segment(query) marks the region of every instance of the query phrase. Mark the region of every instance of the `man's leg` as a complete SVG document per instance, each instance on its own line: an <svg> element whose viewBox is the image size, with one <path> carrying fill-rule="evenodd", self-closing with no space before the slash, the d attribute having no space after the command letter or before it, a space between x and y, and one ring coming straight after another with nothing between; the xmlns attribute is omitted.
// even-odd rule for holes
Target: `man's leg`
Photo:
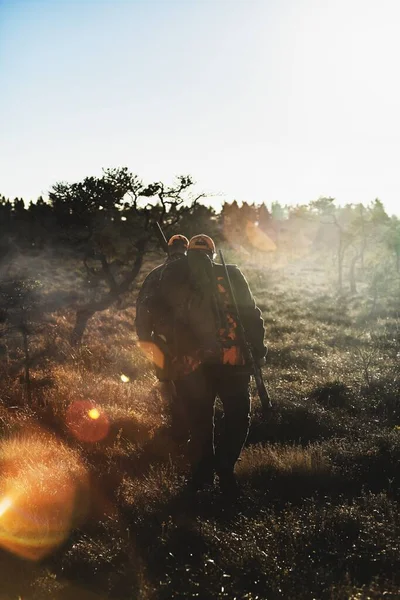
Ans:
<svg viewBox="0 0 400 600"><path fill-rule="evenodd" d="M168 408L171 437L174 443L183 450L183 448L187 442L189 437L189 428L187 410L179 393L179 382L176 386L176 382L172 381L163 381L160 385L163 398Z"/></svg>
<svg viewBox="0 0 400 600"><path fill-rule="evenodd" d="M203 369L201 367L176 383L177 393L181 401L185 405L190 434L188 445L188 455L192 470L192 480L194 487L198 488L213 482L214 470L215 466L214 461L213 431L214 427L214 408L215 396L209 380Z"/></svg>
<svg viewBox="0 0 400 600"><path fill-rule="evenodd" d="M247 437L250 423L250 414L249 375L236 367L222 366L216 375L219 396L223 405L224 410L223 429L216 453L216 467L220 480L221 487L228 489L235 485L234 467Z"/></svg>

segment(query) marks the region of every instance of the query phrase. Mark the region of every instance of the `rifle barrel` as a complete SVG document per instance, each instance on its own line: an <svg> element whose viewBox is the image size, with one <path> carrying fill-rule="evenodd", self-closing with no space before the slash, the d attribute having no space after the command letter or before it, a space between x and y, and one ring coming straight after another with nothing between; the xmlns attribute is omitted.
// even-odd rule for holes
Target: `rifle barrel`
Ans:
<svg viewBox="0 0 400 600"><path fill-rule="evenodd" d="M256 360L251 346L247 340L246 333L241 318L235 294L229 274L229 272L223 256L222 250L219 251L222 264L224 268L225 274L228 284L232 301L236 315L237 321L242 343L242 348L245 354L245 358L250 362L258 393L264 411L271 409L272 405L268 390L263 379L261 369Z"/></svg>
<svg viewBox="0 0 400 600"><path fill-rule="evenodd" d="M156 222L154 225L157 236L158 237L162 247L165 252L168 253L168 242L165 236L159 223L160 222Z"/></svg>

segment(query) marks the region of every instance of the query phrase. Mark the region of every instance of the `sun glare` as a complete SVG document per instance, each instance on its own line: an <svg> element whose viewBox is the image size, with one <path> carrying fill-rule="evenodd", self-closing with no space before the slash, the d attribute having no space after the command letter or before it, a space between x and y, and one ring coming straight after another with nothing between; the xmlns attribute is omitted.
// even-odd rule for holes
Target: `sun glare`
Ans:
<svg viewBox="0 0 400 600"><path fill-rule="evenodd" d="M155 344L151 342L146 342L143 341L139 342L139 346L144 354L159 368L162 369L164 368L165 358L163 353L159 347Z"/></svg>
<svg viewBox="0 0 400 600"><path fill-rule="evenodd" d="M87 505L84 499L88 490L87 472L78 455L72 450L45 432L36 429L20 433L18 437L5 440L0 444L0 456L2 464L2 470L0 477L0 546L18 556L30 560L39 560L50 553L67 539L72 529L84 515Z"/></svg>
<svg viewBox="0 0 400 600"><path fill-rule="evenodd" d="M258 222L254 222L248 221L245 228L247 238L255 250L256 249L265 252L274 252L277 247L275 243L263 230L258 227Z"/></svg>
<svg viewBox="0 0 400 600"><path fill-rule="evenodd" d="M94 403L90 401L74 401L68 408L66 415L66 423L72 435L76 438L84 442L91 443L95 443L106 438L109 432L109 420L105 411L101 411L93 405Z"/></svg>
<svg viewBox="0 0 400 600"><path fill-rule="evenodd" d="M0 501L0 517L2 517L7 510L12 506L12 502L10 498L6 496L3 500Z"/></svg>
<svg viewBox="0 0 400 600"><path fill-rule="evenodd" d="M93 408L88 411L88 413L89 417L94 420L96 420L100 417L100 413L98 409L97 408Z"/></svg>

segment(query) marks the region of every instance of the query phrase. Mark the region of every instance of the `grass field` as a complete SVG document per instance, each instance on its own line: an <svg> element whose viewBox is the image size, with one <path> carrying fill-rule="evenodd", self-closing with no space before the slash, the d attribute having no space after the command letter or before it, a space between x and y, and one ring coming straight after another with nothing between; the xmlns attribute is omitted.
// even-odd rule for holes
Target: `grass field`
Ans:
<svg viewBox="0 0 400 600"><path fill-rule="evenodd" d="M0 546L0 600L114 600L183 598L255 600L400 599L400 368L399 297L382 294L377 303L363 290L359 295L337 295L322 266L304 262L273 268L252 264L242 266L265 318L269 354L265 372L275 404L269 419L264 420L253 388L253 420L248 440L236 470L243 492L237 501L227 502L216 487L188 498L185 482L186 466L169 437L168 413L151 366L136 344L133 306L97 313L89 324L82 349L72 350L67 341L72 325L72 312L59 310L31 338L31 353L40 357L32 367L33 406L27 407L18 337L2 344L1 415L1 453Z"/></svg>

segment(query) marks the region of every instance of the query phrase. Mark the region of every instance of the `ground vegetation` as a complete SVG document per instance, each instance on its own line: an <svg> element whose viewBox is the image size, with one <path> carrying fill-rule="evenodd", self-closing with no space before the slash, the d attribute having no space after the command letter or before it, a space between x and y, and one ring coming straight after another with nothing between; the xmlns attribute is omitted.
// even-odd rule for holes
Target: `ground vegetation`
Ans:
<svg viewBox="0 0 400 600"><path fill-rule="evenodd" d="M172 189L157 183L147 187L125 169L79 183L57 185L49 198L27 205L21 200L0 199L0 464L0 539L1 599L67 600L199 598L321 600L400 598L400 388L399 221L387 215L380 201L339 208L332 198L321 198L303 207L225 204L218 213L195 196L187 197L193 180L182 177ZM263 418L256 391L252 386L252 422L248 440L236 469L242 495L230 502L215 487L188 497L186 482L187 467L169 434L168 408L149 360L138 348L134 325L136 292L148 271L164 259L151 227L152 221L165 223L167 233L211 234L228 259L240 265L263 313L269 350L264 373L275 405L268 419ZM97 308L105 297L113 300L93 312L76 340L77 313L94 302ZM217 410L217 428L222 424Z"/></svg>

